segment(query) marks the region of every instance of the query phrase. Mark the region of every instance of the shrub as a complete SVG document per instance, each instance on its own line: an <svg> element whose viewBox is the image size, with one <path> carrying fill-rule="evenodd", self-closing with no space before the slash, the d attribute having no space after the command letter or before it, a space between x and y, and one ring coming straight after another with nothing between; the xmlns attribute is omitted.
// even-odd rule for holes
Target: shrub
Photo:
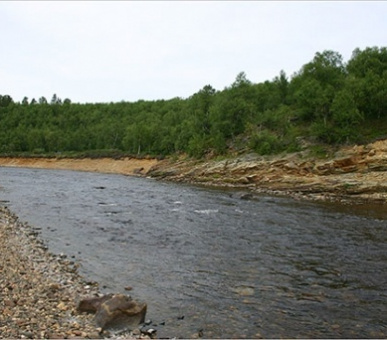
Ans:
<svg viewBox="0 0 387 340"><path fill-rule="evenodd" d="M262 132L254 134L251 138L249 143L249 147L256 152L261 155L275 154L284 150L284 146L281 142L279 138L275 135L266 130L262 131Z"/></svg>

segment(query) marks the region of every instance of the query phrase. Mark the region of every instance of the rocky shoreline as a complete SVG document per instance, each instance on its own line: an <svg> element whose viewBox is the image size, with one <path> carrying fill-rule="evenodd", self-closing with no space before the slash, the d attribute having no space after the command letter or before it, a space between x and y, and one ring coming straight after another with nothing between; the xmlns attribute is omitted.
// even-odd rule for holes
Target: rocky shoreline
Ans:
<svg viewBox="0 0 387 340"><path fill-rule="evenodd" d="M247 191L246 197L258 193L266 193L316 201L331 201L350 204L370 202L380 204L387 204L387 140L380 140L370 144L341 148L330 158L321 159L310 157L304 152L281 156L263 157L255 155L242 155L229 159L201 161L185 159L145 160L96 160L14 159L0 158L0 166L11 166L79 170L118 173L129 175L149 176L153 178L209 186L239 188ZM93 338L129 338L133 339L153 337L136 328L133 332L119 333L111 333L95 326L94 315L78 311L77 305L83 298L101 296L96 282L88 282L78 274L77 264L64 255L52 255L39 237L39 230L20 221L8 208L0 206L0 244L2 251L0 262L1 273L0 284L1 291L0 338L48 338L52 339Z"/></svg>
<svg viewBox="0 0 387 340"><path fill-rule="evenodd" d="M341 147L330 154L317 156L312 153L313 145L305 145L304 150L295 153L271 156L260 156L256 154L242 154L220 159L197 160L188 158L183 155L179 158L173 157L160 160L152 158L138 159L134 158L112 159L107 158L95 159L47 158L18 158L0 157L0 166L88 171L150 177L158 179L217 187L237 188L255 193L262 193L292 197L298 199L317 201L327 201L345 203L370 203L383 204L387 203L387 138L367 144Z"/></svg>
<svg viewBox="0 0 387 340"><path fill-rule="evenodd" d="M123 338L128 339L151 338L137 329L132 332L112 333L97 327L95 323L93 314L80 312L77 307L81 299L100 296L97 282L87 282L77 272L78 265L62 254L57 255L51 254L39 237L39 231L26 223L22 223L7 207L0 207L0 245L2 254L0 260L1 275L0 282L1 301L0 326L0 338L27 339L45 338L50 339L72 339Z"/></svg>
<svg viewBox="0 0 387 340"><path fill-rule="evenodd" d="M387 140L381 140L370 144L342 147L330 156L321 158L310 156L310 150L277 156L261 156L254 154L245 154L221 160L198 161L185 159L179 160L163 160L154 165L147 174L151 177L180 182L200 184L206 186L240 188L255 193L262 193L285 196L313 201L337 202L345 204L369 203L382 204L387 203Z"/></svg>

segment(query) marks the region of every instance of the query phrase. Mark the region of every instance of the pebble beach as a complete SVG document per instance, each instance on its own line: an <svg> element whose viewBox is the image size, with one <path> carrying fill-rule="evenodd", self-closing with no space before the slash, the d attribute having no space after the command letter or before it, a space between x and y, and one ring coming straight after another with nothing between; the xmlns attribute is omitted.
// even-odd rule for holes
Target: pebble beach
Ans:
<svg viewBox="0 0 387 340"><path fill-rule="evenodd" d="M46 338L50 339L101 338L143 338L139 331L137 336L129 333L119 336L101 330L94 325L93 314L81 313L77 311L77 304L82 298L99 295L98 282L89 282L79 275L77 269L78 265L62 254L51 254L45 245L39 238L39 230L21 221L7 207L0 207L0 247L1 251L0 264L0 301L0 338L13 339L41 339Z"/></svg>

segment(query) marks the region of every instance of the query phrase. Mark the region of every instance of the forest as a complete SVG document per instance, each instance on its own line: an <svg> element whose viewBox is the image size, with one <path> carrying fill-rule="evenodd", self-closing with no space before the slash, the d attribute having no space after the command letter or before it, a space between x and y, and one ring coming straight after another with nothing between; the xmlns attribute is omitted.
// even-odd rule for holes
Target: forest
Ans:
<svg viewBox="0 0 387 340"><path fill-rule="evenodd" d="M164 100L108 103L73 103L67 98L63 100L54 94L49 102L45 97L30 100L26 97L20 102L16 102L7 94L0 95L0 155L15 156L23 155L91 157L151 156L160 157L185 154L197 158L224 155L236 152L254 152L262 155L298 151L303 140L326 145L338 145L367 142L379 138L387 137L387 47L368 47L362 50L356 47L347 63L338 52L328 50L317 52L311 61L303 65L299 71L289 77L282 70L274 79L259 83L252 83L244 72L239 73L232 84L221 91L207 85L189 97Z"/></svg>

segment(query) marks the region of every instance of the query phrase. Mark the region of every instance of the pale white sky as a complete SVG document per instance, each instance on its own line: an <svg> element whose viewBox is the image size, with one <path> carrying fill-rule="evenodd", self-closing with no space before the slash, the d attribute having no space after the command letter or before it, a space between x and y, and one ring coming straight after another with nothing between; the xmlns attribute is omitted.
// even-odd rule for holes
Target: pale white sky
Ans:
<svg viewBox="0 0 387 340"><path fill-rule="evenodd" d="M347 62L356 47L387 46L387 2L381 1L298 1L105 1L24 1L0 1L0 12L1 52L0 57L0 95L9 94L16 101L21 101L25 95L30 99L45 96L49 101L55 92L61 99L69 98L74 102L109 102L166 99L177 97L187 98L209 83L219 91L232 84L238 72L245 71L248 79L255 83L271 80L283 69L289 77L313 58L315 53L330 49L339 52Z"/></svg>

